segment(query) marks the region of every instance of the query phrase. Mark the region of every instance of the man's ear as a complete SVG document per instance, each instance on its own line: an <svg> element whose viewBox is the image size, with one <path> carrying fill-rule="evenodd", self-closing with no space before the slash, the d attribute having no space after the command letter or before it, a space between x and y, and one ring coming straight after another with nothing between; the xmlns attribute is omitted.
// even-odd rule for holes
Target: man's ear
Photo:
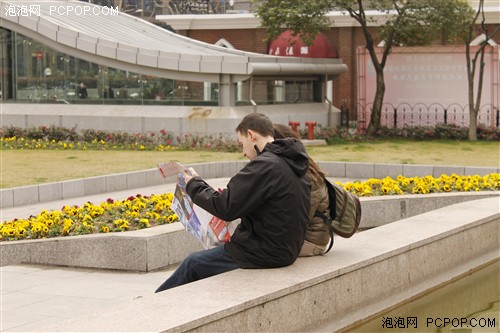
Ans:
<svg viewBox="0 0 500 333"><path fill-rule="evenodd" d="M249 139L249 140L253 142L256 138L256 134L255 136L256 133L252 130L248 129L247 132L247 136Z"/></svg>

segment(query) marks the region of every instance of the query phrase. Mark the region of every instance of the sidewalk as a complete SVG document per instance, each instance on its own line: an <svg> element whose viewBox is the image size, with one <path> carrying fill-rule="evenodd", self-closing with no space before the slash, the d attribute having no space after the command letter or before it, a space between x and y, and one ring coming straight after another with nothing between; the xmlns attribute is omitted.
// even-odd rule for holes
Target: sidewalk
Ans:
<svg viewBox="0 0 500 333"><path fill-rule="evenodd" d="M172 268L155 272L141 273L73 268L30 265L14 265L1 267L0 271L1 287L1 295L0 332L33 332L42 327L87 314L97 313L111 308L126 301L130 301L138 297L151 297L156 289L172 272Z"/></svg>
<svg viewBox="0 0 500 333"><path fill-rule="evenodd" d="M0 267L0 332L33 332L39 328L83 315L95 313L109 309L116 305L140 297L151 297L156 289L172 272L175 267L171 267L158 271L148 273L48 266L36 265L13 265ZM87 202L99 203L109 198L121 200L135 194L148 195L169 192L173 192L176 184L170 183L164 185L63 200L21 207L8 208L1 211L1 222L17 218L23 218L38 214L42 210L60 209L65 205L81 205ZM207 179L214 188L225 187L229 178Z"/></svg>
<svg viewBox="0 0 500 333"><path fill-rule="evenodd" d="M174 267L148 273L123 271L49 266L39 265L12 265L0 267L0 332L32 332L42 327L87 314L95 313L109 309L118 304L141 297L151 297L156 289L173 271ZM173 192L175 188L175 183L166 183L162 185L61 200L33 205L1 209L0 218L2 222L17 218L26 218L32 215L37 215L43 210L59 210L65 205L82 205L89 201L96 204L105 201L109 198L116 200L122 200L135 194L148 195L169 192ZM224 188L230 178L218 178L205 180L215 188ZM345 182L353 179L334 179Z"/></svg>

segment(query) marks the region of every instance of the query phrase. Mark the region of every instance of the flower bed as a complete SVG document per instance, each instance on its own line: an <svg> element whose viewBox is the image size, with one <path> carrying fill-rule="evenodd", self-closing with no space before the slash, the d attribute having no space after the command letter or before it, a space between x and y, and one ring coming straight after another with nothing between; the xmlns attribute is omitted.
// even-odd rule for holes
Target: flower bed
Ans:
<svg viewBox="0 0 500 333"><path fill-rule="evenodd" d="M430 193L455 192L483 191L496 190L500 190L500 174L496 173L492 173L484 176L475 175L471 176L459 176L455 174L449 175L442 175L437 178L432 176L418 177L409 177L399 176L395 179L388 177L381 179L370 179L364 182L350 182L342 185L348 191L361 197L366 196L392 195L411 194L426 194Z"/></svg>
<svg viewBox="0 0 500 333"><path fill-rule="evenodd" d="M62 127L50 126L42 126L26 129L12 127L0 128L0 149L39 149L62 150L135 150L166 151L176 149L207 149L233 152L239 150L239 144L236 140L219 135L215 136L211 135L203 136L185 134L181 137L177 136L174 141L173 135L165 130L145 134L139 133L132 134L118 131L114 132L92 130L88 129L79 131Z"/></svg>
<svg viewBox="0 0 500 333"><path fill-rule="evenodd" d="M56 150L134 150L132 151L143 150L165 151L177 149L171 145L171 139L166 140L154 141L151 136L149 141L145 140L146 136L130 136L128 140L123 140L118 143L111 137L106 139L93 139L89 141L70 141L51 139L47 138L29 139L14 136L12 137L0 137L0 143L3 149L30 149L37 150L41 149Z"/></svg>
<svg viewBox="0 0 500 333"><path fill-rule="evenodd" d="M0 241L35 239L99 233L122 232L147 228L177 222L178 218L170 208L173 198L172 192L158 195L145 196L139 195L133 196L121 201L116 201L112 199L96 204L88 202L81 207L75 206L65 206L60 210L48 211L44 210L37 215L26 219L16 219L0 224ZM409 178L400 176L395 179L388 177L381 179L371 179L361 182L338 183L350 192L362 197L389 195L459 192L491 191L500 190L500 173L494 173L484 176L474 176L442 175L437 178L430 176Z"/></svg>
<svg viewBox="0 0 500 333"><path fill-rule="evenodd" d="M0 241L11 240L34 239L97 233L119 232L142 229L179 221L176 215L170 208L173 198L172 192L158 195L143 196L139 194L120 201L116 201L110 198L106 201L99 204L88 202L81 207L76 206L64 206L61 210L43 211L36 216L32 216L27 219L16 219L0 224Z"/></svg>

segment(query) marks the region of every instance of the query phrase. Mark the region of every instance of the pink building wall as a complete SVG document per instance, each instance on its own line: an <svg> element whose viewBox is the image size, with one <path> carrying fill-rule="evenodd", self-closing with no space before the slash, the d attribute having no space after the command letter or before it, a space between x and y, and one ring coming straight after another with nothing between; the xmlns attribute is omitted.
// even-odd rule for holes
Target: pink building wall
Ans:
<svg viewBox="0 0 500 333"><path fill-rule="evenodd" d="M428 117L426 125L434 125L444 120L444 110L453 111L453 117L448 118L448 123L456 123L460 125L468 125L468 85L465 52L465 46L430 46L428 47L401 47L393 48L388 58L384 71L386 90L384 100L384 108L388 114L382 118L382 125L390 127L394 126L393 108L397 108L399 113L404 111L404 115L397 114L397 127L417 125L417 118ZM495 113L499 106L500 87L499 82L499 58L500 50L498 46L489 46L485 56L485 67L481 103L482 109L479 117L479 123L492 127L495 123ZM364 128L368 125L372 105L376 89L376 74L368 52L364 47L359 47L357 51L358 69L358 118Z"/></svg>

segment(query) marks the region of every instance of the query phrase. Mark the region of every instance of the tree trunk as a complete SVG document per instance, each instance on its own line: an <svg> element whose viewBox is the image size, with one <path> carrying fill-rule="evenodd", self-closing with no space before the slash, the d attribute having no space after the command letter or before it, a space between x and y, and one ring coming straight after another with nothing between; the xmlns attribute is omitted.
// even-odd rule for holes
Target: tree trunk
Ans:
<svg viewBox="0 0 500 333"><path fill-rule="evenodd" d="M376 136L381 126L381 116L383 101L385 93L385 86L383 69L379 66L374 66L376 71L376 93L374 98L373 107L368 128L368 134L371 135Z"/></svg>
<svg viewBox="0 0 500 333"><path fill-rule="evenodd" d="M475 64L472 60L470 54L470 46L468 43L466 46L467 76L468 78L468 90L469 112L469 120L468 139L473 141L477 139L476 135L477 117L477 113L475 116L474 111L476 108L474 101L474 84Z"/></svg>
<svg viewBox="0 0 500 333"><path fill-rule="evenodd" d="M469 109L469 114L470 118L469 122L468 139L472 141L476 141L477 139L477 123L478 109L480 109L476 106L470 106Z"/></svg>
<svg viewBox="0 0 500 333"><path fill-rule="evenodd" d="M468 66L468 80L469 109L469 118L470 116L469 124L468 139L472 141L477 141L477 119L479 111L481 107L481 98L483 85L484 75L484 66L485 68L484 58L486 47L486 45L482 45L478 51L476 51L475 55L471 61L470 56L470 44L466 49L466 58L468 62L470 61L472 62L472 66ZM474 99L474 81L475 75L477 68L478 62L479 60L479 66L478 83L476 95L476 99Z"/></svg>
<svg viewBox="0 0 500 333"><path fill-rule="evenodd" d="M468 138L473 141L477 140L477 125L478 121L477 117L481 107L481 100L483 85L485 64L484 59L486 50L489 49L489 41L500 29L500 25L498 25L489 34L485 24L484 5L484 0L480 0L477 12L473 22L474 23L469 29L469 34L468 38L465 42L466 50L466 59L468 84L469 114L470 118L469 125ZM474 26L481 14L482 19L481 24L481 30L486 37L478 50L474 54L471 58L471 49L470 45L474 31ZM474 82L476 71L479 69L477 87L476 98L474 101Z"/></svg>

